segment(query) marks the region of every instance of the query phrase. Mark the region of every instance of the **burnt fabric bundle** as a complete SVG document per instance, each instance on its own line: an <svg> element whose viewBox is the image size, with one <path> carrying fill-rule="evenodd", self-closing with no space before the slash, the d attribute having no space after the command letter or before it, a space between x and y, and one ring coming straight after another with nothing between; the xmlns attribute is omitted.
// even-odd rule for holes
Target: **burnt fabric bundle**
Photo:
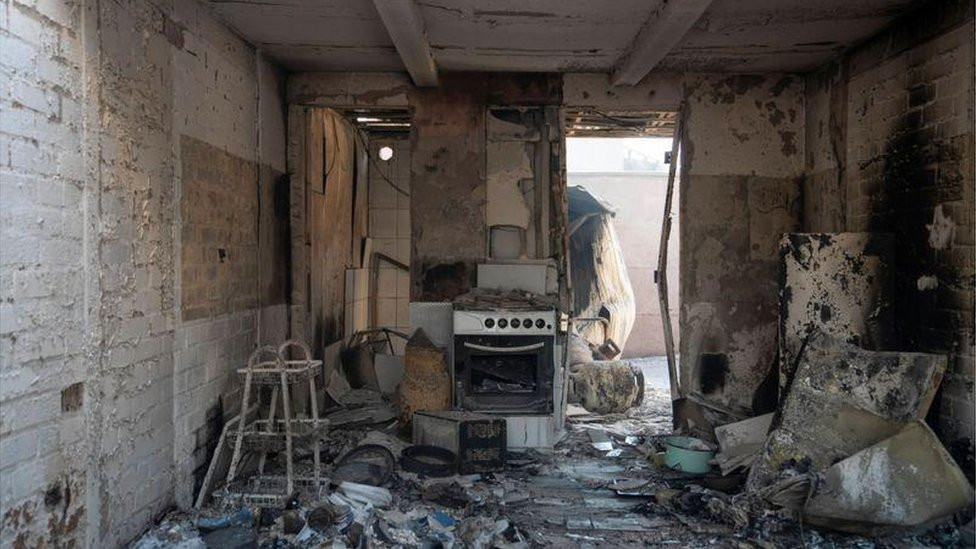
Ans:
<svg viewBox="0 0 976 549"><path fill-rule="evenodd" d="M428 410L426 411L448 410L451 405L451 385L444 352L431 341L422 329L418 329L407 342L405 353L404 376L399 388L399 397L401 421L405 424L411 423L414 412Z"/></svg>

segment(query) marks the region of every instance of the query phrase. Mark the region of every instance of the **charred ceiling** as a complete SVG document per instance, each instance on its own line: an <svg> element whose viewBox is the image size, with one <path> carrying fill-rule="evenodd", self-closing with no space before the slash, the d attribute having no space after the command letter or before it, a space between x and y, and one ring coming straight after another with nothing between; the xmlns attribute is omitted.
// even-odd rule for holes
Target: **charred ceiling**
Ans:
<svg viewBox="0 0 976 549"><path fill-rule="evenodd" d="M432 85L440 71L614 72L621 84L632 84L653 69L669 71L707 70L724 72L807 71L879 32L884 26L919 3L913 0L817 1L712 0L694 2L694 11L683 2L672 5L661 1L623 0L609 3L580 0L565 1L547 0L528 6L510 0L412 1L381 2L379 11L374 3L345 0L210 0L211 7L236 31L291 71L409 71L419 85Z"/></svg>

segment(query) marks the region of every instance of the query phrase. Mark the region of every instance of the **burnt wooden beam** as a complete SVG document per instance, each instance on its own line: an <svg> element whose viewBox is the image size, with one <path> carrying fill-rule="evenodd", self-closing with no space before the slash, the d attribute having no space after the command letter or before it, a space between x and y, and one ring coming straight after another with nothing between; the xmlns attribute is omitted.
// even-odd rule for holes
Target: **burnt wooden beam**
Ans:
<svg viewBox="0 0 976 549"><path fill-rule="evenodd" d="M403 63L415 85L419 87L436 87L438 83L438 72L430 47L422 17L414 0L373 0L374 5Z"/></svg>
<svg viewBox="0 0 976 549"><path fill-rule="evenodd" d="M638 84L680 41L711 4L712 0L665 0L662 6L653 13L639 32L626 53L618 62L611 75L611 83L615 86L625 85L630 86Z"/></svg>

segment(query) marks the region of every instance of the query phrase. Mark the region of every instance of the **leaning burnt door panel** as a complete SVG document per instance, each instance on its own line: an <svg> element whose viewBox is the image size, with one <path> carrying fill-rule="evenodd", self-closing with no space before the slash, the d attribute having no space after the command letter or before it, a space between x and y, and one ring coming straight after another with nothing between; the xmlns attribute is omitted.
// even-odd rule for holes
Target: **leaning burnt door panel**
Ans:
<svg viewBox="0 0 976 549"><path fill-rule="evenodd" d="M307 273L306 337L313 348L317 350L342 337L345 271L351 262L352 252L354 164L355 148L352 125L332 109L308 109L305 165L306 227Z"/></svg>

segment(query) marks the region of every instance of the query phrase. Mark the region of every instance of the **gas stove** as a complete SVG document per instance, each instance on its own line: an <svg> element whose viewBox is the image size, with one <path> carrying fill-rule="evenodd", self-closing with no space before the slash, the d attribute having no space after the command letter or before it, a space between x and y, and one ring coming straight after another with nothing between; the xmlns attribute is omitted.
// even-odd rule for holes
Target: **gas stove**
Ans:
<svg viewBox="0 0 976 549"><path fill-rule="evenodd" d="M559 319L555 310L453 310L453 364L454 402L457 409L505 416L508 423L508 446L542 448L551 447L562 431L564 418L562 361L563 345L559 344Z"/></svg>
<svg viewBox="0 0 976 549"><path fill-rule="evenodd" d="M558 325L555 310L534 311L478 311L454 310L454 335L473 335L556 336Z"/></svg>

